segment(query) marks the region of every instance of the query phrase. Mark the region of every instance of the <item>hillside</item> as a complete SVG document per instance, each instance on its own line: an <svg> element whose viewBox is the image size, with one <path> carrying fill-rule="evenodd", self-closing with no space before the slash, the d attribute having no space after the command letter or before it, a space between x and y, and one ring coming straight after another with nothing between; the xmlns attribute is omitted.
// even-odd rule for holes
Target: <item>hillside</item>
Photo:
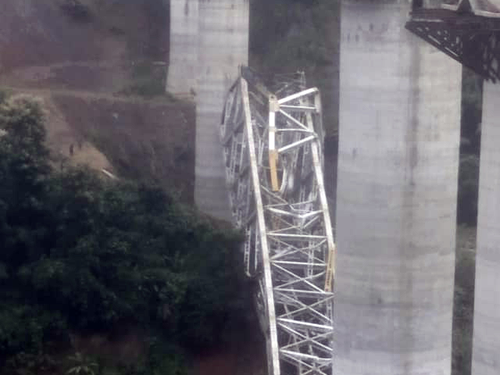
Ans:
<svg viewBox="0 0 500 375"><path fill-rule="evenodd" d="M123 89L132 78L138 65L155 61L168 62L168 9L162 1L140 0L136 1L126 0L103 1L95 0L21 0L19 1L4 1L0 6L0 69L2 83L12 83L23 87L66 88L113 92Z"/></svg>
<svg viewBox="0 0 500 375"><path fill-rule="evenodd" d="M61 166L83 164L137 181L158 182L166 189L185 202L192 202L194 174L194 142L195 108L193 103L174 99L164 93L168 57L169 21L168 8L162 0L74 0L9 0L0 3L0 89L13 94L25 93L40 99L46 116L47 141L54 158ZM226 345L196 352L189 361L193 375L230 375L236 373L247 375L263 374L266 364L264 356L265 346L257 330L252 331L246 327L257 323L235 322ZM72 337L72 348L90 355L103 355L118 361L133 361L144 353L145 341L149 338L132 328L118 334L96 333L83 336L76 334ZM66 349L60 355L67 356Z"/></svg>
<svg viewBox="0 0 500 375"><path fill-rule="evenodd" d="M0 7L0 88L16 92L26 92L43 99L46 109L49 145L56 156L65 159L70 163L85 163L99 170L104 169L128 178L159 182L166 190L174 191L185 201L191 201L194 169L194 105L164 96L166 65L168 58L168 8L163 1L137 0L105 1L93 0L23 0L1 2Z"/></svg>

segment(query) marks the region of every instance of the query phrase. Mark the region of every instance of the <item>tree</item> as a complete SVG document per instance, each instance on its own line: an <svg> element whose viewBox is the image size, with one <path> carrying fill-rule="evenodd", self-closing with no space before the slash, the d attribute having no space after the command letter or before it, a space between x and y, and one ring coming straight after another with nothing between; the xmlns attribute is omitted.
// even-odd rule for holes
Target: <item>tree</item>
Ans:
<svg viewBox="0 0 500 375"><path fill-rule="evenodd" d="M14 97L0 104L0 128L6 132L0 139L0 278L0 299L0 346L3 355L13 355L21 350L38 352L47 340L67 335L69 328L85 331L94 330L107 330L118 324L135 324L165 334L175 343L181 342L187 346L211 345L221 339L227 316L235 311L237 295L234 267L230 266L231 252L238 246L239 236L230 229L220 227L177 203L160 188L126 182L104 180L94 171L81 167L56 171L51 168L49 153L44 143L45 133L40 104L26 97Z"/></svg>
<svg viewBox="0 0 500 375"><path fill-rule="evenodd" d="M39 250L38 243L42 240L43 228L39 225L45 220L43 206L46 190L46 184L50 170L48 158L48 150L44 144L46 133L43 124L43 115L39 104L31 98L26 96L15 96L3 102L0 106L0 128L5 131L6 135L0 138L0 179L2 183L0 187L0 247L2 251L0 255L0 263L8 264L5 268L10 272L15 271L25 259L34 259L38 257Z"/></svg>

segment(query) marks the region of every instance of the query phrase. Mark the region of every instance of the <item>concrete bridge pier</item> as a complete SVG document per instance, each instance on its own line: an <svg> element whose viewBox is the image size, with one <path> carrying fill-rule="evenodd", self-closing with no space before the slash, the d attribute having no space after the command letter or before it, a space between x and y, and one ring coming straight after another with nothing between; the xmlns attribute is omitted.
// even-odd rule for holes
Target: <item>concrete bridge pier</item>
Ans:
<svg viewBox="0 0 500 375"><path fill-rule="evenodd" d="M196 82L197 78L198 56L198 29L199 17L198 6L199 0L170 0L170 57L167 81L167 91L173 94L188 97L193 97L196 92L197 87Z"/></svg>
<svg viewBox="0 0 500 375"><path fill-rule="evenodd" d="M335 343L334 366L336 375L449 375L451 371L451 347L457 188L460 124L461 66L408 32L404 28L411 2L403 0L374 1L362 0L342 0L340 94L340 120L337 207L337 233L338 257L335 286Z"/></svg>
<svg viewBox="0 0 500 375"><path fill-rule="evenodd" d="M475 295L472 375L500 375L500 84L485 82L484 86L483 101L482 129L478 214Z"/></svg>
<svg viewBox="0 0 500 375"><path fill-rule="evenodd" d="M199 59L198 74L198 84L196 118L196 141L195 190L195 204L204 212L221 219L231 220L223 164L222 149L219 134L219 126L227 93L238 74L239 65L248 65L249 19L249 0L199 0L199 27L198 50Z"/></svg>

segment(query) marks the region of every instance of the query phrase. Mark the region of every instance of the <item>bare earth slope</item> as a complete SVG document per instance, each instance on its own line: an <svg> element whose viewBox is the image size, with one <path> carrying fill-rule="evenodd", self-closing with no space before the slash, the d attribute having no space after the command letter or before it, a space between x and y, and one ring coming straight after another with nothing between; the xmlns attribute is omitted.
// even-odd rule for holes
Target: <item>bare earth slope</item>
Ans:
<svg viewBox="0 0 500 375"><path fill-rule="evenodd" d="M100 170L104 168L125 177L158 182L168 189L177 191L184 200L190 201L192 197L194 150L194 105L172 100L164 96L149 100L134 95L134 88L141 84L147 89L153 84L164 79L168 54L168 11L160 3L143 0L102 1L96 0L79 0L86 12L85 18L64 6L68 0L6 0L0 2L0 87L18 93L28 93L42 98L46 109L49 146L55 154L75 164L83 163Z"/></svg>
<svg viewBox="0 0 500 375"><path fill-rule="evenodd" d="M87 14L84 18L71 8L64 7L70 0L5 0L0 3L0 66L1 82L16 83L16 86L74 88L88 89L113 92L130 77L139 62L168 61L168 8L163 3L144 0L101 1L97 0L79 0Z"/></svg>

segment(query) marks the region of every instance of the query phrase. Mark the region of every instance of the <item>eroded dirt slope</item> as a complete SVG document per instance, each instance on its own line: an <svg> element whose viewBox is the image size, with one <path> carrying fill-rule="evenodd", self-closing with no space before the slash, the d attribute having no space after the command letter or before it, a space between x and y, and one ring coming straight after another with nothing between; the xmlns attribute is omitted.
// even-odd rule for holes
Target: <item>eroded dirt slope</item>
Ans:
<svg viewBox="0 0 500 375"><path fill-rule="evenodd" d="M186 201L192 201L192 185L194 169L194 105L174 100L162 95L150 100L136 95L153 90L161 94L168 60L168 2L141 0L79 0L80 8L67 7L75 2L68 0L6 0L0 2L0 87L16 93L27 93L42 98L47 115L48 141L54 154L71 163L83 163L99 170L105 169L124 177L158 182L168 190L176 191Z"/></svg>
<svg viewBox="0 0 500 375"><path fill-rule="evenodd" d="M108 1L92 0L78 0L84 11L65 6L72 1L66 0L5 0L0 2L0 84L28 87L48 88L52 87L114 92L124 89L133 78L134 74L140 64L148 63L157 70L166 70L165 65L157 64L168 61L168 9L166 2L142 0L112 0ZM82 20L81 12L86 12Z"/></svg>

